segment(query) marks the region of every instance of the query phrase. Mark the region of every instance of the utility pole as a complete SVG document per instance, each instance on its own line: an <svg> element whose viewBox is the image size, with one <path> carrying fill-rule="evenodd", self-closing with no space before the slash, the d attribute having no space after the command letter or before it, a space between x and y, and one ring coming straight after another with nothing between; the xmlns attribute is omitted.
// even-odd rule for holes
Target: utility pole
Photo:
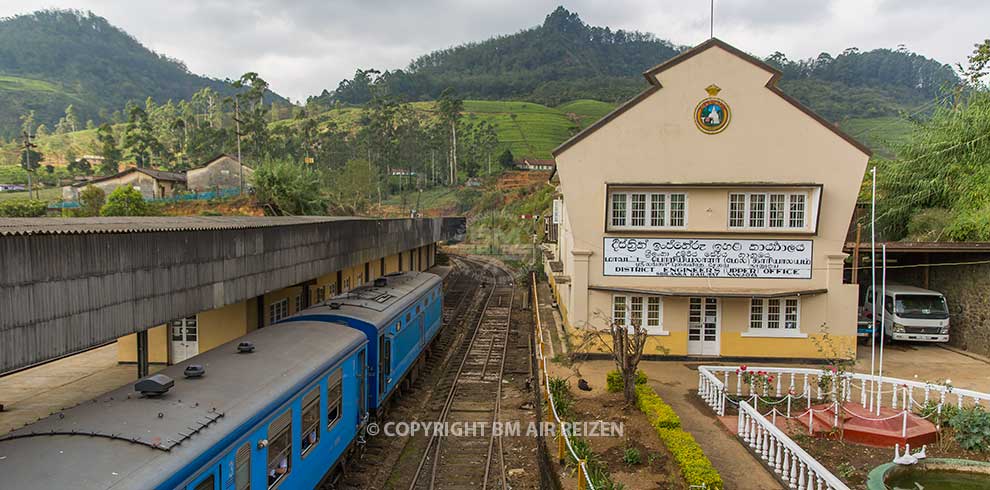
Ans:
<svg viewBox="0 0 990 490"><path fill-rule="evenodd" d="M451 165L451 185L456 184L457 160L457 145L456 122L454 121L451 122L452 138L452 143L451 152L452 156Z"/></svg>
<svg viewBox="0 0 990 490"><path fill-rule="evenodd" d="M244 190L243 167L241 148L241 135L239 123L240 123L239 116L239 102L237 97L235 94L234 100L235 110L235 114L234 118L235 122L235 129L237 148L237 156L239 167L239 179L240 189L239 193L243 194Z"/></svg>
<svg viewBox="0 0 990 490"><path fill-rule="evenodd" d="M25 130L23 133L23 139L24 165L27 172L28 184L28 198L32 199L33 185L32 177L33 171L31 163L31 150L37 146L32 143L30 134Z"/></svg>

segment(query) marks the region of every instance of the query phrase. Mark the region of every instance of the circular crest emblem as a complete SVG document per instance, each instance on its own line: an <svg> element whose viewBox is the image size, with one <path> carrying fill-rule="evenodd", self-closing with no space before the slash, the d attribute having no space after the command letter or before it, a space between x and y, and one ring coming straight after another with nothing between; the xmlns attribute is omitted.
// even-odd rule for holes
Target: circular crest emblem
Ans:
<svg viewBox="0 0 990 490"><path fill-rule="evenodd" d="M725 129L730 121L731 117L731 113L729 107L726 102L721 99L714 97L710 97L702 100L696 107L695 112L695 122L699 130L707 134L715 134L719 133Z"/></svg>

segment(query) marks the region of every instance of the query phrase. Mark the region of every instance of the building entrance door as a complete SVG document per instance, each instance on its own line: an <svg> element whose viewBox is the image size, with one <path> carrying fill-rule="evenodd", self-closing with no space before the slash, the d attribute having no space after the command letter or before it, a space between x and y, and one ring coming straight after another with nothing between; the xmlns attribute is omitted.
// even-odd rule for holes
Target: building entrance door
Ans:
<svg viewBox="0 0 990 490"><path fill-rule="evenodd" d="M171 359L173 364L181 362L198 354L198 325L196 316L192 316L186 318L174 320L170 323L171 347Z"/></svg>
<svg viewBox="0 0 990 490"><path fill-rule="evenodd" d="M720 355L720 307L718 298L709 298L693 297L689 300L688 355L715 356Z"/></svg>

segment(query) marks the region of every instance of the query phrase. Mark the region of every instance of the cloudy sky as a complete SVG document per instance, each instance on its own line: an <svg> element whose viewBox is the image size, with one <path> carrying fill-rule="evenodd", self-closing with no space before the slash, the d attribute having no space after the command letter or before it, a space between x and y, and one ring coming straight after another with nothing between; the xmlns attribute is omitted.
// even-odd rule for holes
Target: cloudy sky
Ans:
<svg viewBox="0 0 990 490"><path fill-rule="evenodd" d="M97 0L0 0L0 17L51 7L90 10L125 30L153 50L183 60L193 72L217 78L236 77L247 71L258 71L276 91L295 100L333 88L357 68L401 68L417 55L469 41L477 41L537 25L560 3L590 24L650 32L677 44L692 45L707 39L709 30L709 4L707 0L511 0ZM861 49L905 47L952 65L964 61L974 44L990 36L990 2L977 0L715 0L715 35L744 50L762 57L779 50L793 58L815 57L821 50L836 53L852 45Z"/></svg>

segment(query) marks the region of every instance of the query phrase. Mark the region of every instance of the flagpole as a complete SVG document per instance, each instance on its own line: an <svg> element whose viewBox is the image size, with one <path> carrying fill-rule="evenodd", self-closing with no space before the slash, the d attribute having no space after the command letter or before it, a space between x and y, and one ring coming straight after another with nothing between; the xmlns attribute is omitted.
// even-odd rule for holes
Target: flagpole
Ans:
<svg viewBox="0 0 990 490"><path fill-rule="evenodd" d="M873 392L875 389L875 382L873 378L875 374L876 319L876 235L875 228L876 206L876 166L871 168L872 178L871 207L871 303L872 310L871 319L871 345L870 372L871 378L870 389L871 393L870 402L870 408L872 411L873 397Z"/></svg>
<svg viewBox="0 0 990 490"><path fill-rule="evenodd" d="M881 312L881 335L879 349L878 377L882 382L883 372L883 359L885 322L886 302L886 296L885 292L886 284L886 245L882 244L882 289ZM881 395L881 390L877 389L877 401L876 414L880 415Z"/></svg>

